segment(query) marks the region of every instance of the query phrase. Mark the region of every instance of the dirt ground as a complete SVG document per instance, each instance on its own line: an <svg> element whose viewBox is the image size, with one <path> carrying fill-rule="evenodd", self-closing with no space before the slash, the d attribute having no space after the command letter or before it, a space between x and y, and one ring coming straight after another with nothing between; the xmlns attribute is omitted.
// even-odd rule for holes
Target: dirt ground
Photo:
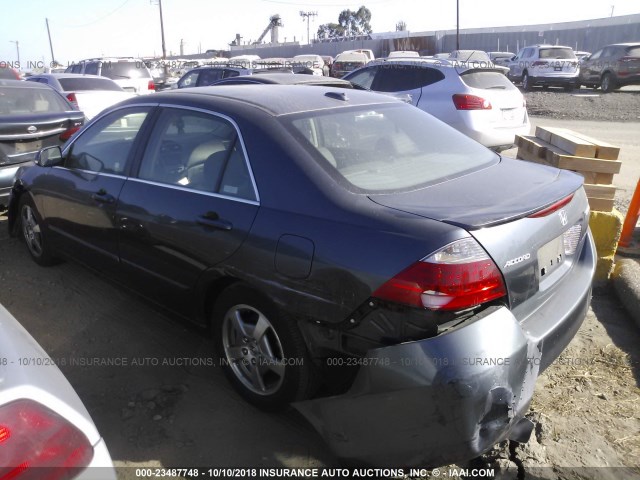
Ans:
<svg viewBox="0 0 640 480"><path fill-rule="evenodd" d="M209 366L213 348L206 333L169 318L141 300L79 265L68 263L43 269L31 261L22 242L7 235L6 218L0 214L0 302L22 323L53 358L76 389L105 440L121 478L136 478L134 467L338 467L338 462L313 429L294 411L266 415L243 402L228 385L220 369ZM498 479L589 479L640 478L640 331L608 287L595 292L591 308L582 327L563 355L539 377L529 417L535 422L535 433L527 445L501 444L472 465L495 467ZM121 365L104 365L105 359L121 359Z"/></svg>

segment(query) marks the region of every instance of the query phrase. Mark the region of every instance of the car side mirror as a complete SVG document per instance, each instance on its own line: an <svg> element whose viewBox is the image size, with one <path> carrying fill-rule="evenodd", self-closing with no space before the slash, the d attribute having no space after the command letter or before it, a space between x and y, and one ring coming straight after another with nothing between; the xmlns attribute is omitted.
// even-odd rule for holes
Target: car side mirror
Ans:
<svg viewBox="0 0 640 480"><path fill-rule="evenodd" d="M61 164L63 159L61 150L59 146L53 146L42 149L36 154L35 163L42 167L50 167Z"/></svg>

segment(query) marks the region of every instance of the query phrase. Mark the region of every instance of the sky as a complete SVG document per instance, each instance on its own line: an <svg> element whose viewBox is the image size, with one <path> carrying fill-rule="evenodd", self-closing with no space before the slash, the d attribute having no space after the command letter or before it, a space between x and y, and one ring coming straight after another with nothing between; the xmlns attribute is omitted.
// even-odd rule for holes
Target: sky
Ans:
<svg viewBox="0 0 640 480"><path fill-rule="evenodd" d="M210 49L225 50L238 32L245 41L256 40L268 24L270 15L279 14L284 25L280 30L280 40L307 42L307 24L300 12L317 12L317 16L311 17L310 30L312 39L320 24L337 21L340 12L348 8L354 10L364 4L372 13L371 25L374 32L394 31L398 21L405 21L410 32L454 29L456 24L456 0L373 0L351 3L340 0L303 0L308 3L291 0L162 0L167 55L179 54L182 41L185 54L194 54ZM49 20L55 59L64 64L87 58L105 56L161 56L162 49L158 0L0 0L0 62L16 62L18 44L22 69L51 62L52 58L49 46L45 19ZM640 2L636 0L611 0L607 2L591 0L459 0L461 29L468 28L539 24L609 17L613 11L614 16L640 13Z"/></svg>

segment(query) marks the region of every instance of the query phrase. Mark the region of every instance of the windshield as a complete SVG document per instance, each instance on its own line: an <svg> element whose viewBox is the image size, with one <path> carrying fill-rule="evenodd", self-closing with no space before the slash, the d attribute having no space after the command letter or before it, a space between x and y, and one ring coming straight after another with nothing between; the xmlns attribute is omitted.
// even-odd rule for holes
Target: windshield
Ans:
<svg viewBox="0 0 640 480"><path fill-rule="evenodd" d="M500 159L495 153L417 108L403 104L387 106L365 106L342 110L307 112L293 116L289 120L297 137L316 159L336 175L341 184L344 180L356 190L373 193L410 190L441 182L493 164Z"/></svg>
<svg viewBox="0 0 640 480"><path fill-rule="evenodd" d="M37 113L52 113L63 112L72 110L71 106L53 90L48 88L0 87L0 115L15 115Z"/></svg>

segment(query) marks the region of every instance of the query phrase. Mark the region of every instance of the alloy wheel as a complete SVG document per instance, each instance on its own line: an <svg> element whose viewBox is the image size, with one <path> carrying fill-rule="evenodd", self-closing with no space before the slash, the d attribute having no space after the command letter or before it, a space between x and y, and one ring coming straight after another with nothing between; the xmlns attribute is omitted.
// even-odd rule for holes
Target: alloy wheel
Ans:
<svg viewBox="0 0 640 480"><path fill-rule="evenodd" d="M41 257L43 254L43 246L41 229L33 210L29 205L24 205L21 212L22 230L25 241L29 250L34 257Z"/></svg>
<svg viewBox="0 0 640 480"><path fill-rule="evenodd" d="M258 310L248 305L243 304L234 306L227 311L223 320L222 337L224 352L229 366L236 377L247 389L256 394L265 396L275 394L280 388L284 380L285 366L282 344L274 327L265 315Z"/></svg>

